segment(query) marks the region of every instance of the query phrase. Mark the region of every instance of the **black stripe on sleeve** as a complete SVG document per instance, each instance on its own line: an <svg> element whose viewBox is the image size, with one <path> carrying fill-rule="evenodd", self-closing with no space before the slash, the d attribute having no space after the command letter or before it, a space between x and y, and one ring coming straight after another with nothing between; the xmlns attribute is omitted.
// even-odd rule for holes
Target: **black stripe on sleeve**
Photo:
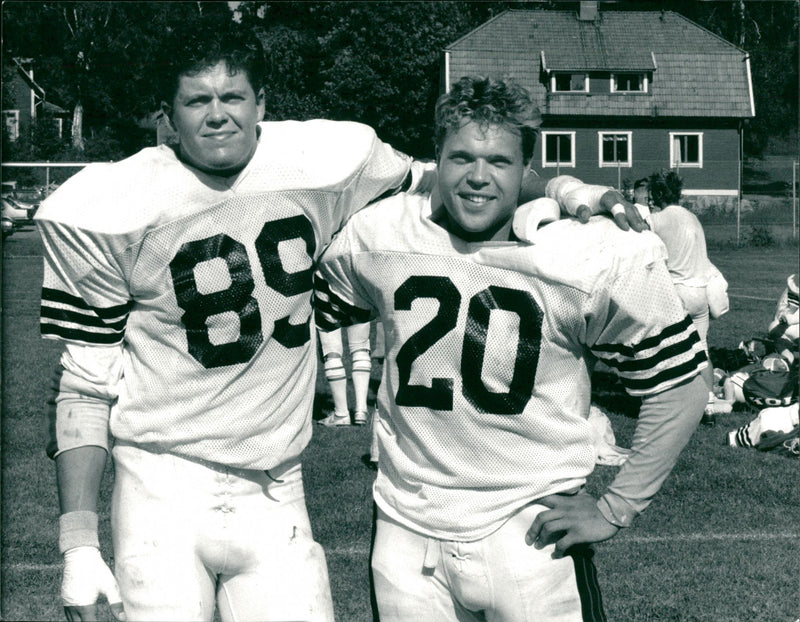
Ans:
<svg viewBox="0 0 800 622"><path fill-rule="evenodd" d="M42 306L40 313L41 317L58 321L79 324L88 327L104 328L115 331L123 331L126 325L127 317L117 322L108 322L95 315L86 314L59 308Z"/></svg>
<svg viewBox="0 0 800 622"><path fill-rule="evenodd" d="M657 368L658 364L672 358L691 352L693 346L701 341L699 335L696 331L692 331L685 339L660 349L652 356L646 358L617 360L618 359L601 357L604 363L610 367L615 368L622 373L639 372Z"/></svg>
<svg viewBox="0 0 800 622"><path fill-rule="evenodd" d="M591 347L594 352L603 352L616 353L631 358L635 357L636 353L656 346L667 339L680 333L688 329L692 324L691 317L687 314L683 320L677 323L666 327L657 335L646 338L638 344L631 345L619 344L597 344Z"/></svg>
<svg viewBox="0 0 800 622"><path fill-rule="evenodd" d="M123 304L107 307L95 307L90 305L83 299L60 290L42 287L42 302L58 303L72 306L77 309L87 310L92 311L102 318L107 319L116 319L129 313L133 306L133 302L129 301Z"/></svg>
<svg viewBox="0 0 800 622"><path fill-rule="evenodd" d="M629 391L634 391L640 393L652 390L664 383L684 377L698 369L701 364L707 360L704 350L696 353L692 359L682 364L671 367L657 374L646 378L634 379L621 375L619 378L625 389Z"/></svg>

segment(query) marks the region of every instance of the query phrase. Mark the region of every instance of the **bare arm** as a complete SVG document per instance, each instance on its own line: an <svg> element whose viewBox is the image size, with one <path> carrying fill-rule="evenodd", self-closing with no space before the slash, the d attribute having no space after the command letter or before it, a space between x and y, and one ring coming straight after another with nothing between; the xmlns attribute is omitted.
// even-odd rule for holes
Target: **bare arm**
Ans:
<svg viewBox="0 0 800 622"><path fill-rule="evenodd" d="M115 396L107 388L118 380L118 348L92 348L68 345L54 387L52 438L47 451L54 457L61 514L59 520L59 549L64 556L64 569L61 595L67 620L96 620L98 616L97 602L100 595L106 596L115 619L125 619L117 586L112 573L101 557L98 533L98 508L99 494L108 453L108 412Z"/></svg>
<svg viewBox="0 0 800 622"><path fill-rule="evenodd" d="M84 511L97 512L100 487L105 466L107 455L105 448L94 446L86 446L72 449L58 455L55 459L60 508L62 514L75 511Z"/></svg>

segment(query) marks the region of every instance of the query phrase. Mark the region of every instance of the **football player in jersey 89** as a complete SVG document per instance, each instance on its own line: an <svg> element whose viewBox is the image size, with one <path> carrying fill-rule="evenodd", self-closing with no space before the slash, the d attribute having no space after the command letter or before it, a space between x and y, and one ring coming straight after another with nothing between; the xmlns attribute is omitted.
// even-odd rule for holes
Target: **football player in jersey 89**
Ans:
<svg viewBox="0 0 800 622"><path fill-rule="evenodd" d="M559 220L540 229L532 245L516 239L512 225L521 186L526 183L536 135L537 115L527 92L506 79L463 78L438 100L436 113L438 184L430 197L399 194L355 213L324 253L315 276L317 325L324 330L378 317L385 327L386 355L379 396L379 464L373 495L377 506L372 568L378 611L383 622L494 620L604 620L590 544L611 538L645 509L666 478L701 417L707 394L699 372L708 364L699 337L675 293L666 266L663 246L652 233L624 233L606 218ZM589 423L591 365L596 356L615 369L628 392L643 399L630 456L599 501L582 489L595 460ZM568 180L580 193L600 195Z"/></svg>
<svg viewBox="0 0 800 622"><path fill-rule="evenodd" d="M264 54L257 38L232 21L227 24L212 21L194 30L179 27L164 45L168 53L162 64L165 108L178 136L178 145L147 148L118 163L87 166L44 202L36 217L46 253L41 316L42 335L65 342L56 380L50 455L55 459L61 511L59 545L65 559L61 596L68 620L97 619L96 601L104 595L115 617L133 620L212 620L217 610L222 620L332 620L333 612L324 553L313 539L306 510L299 456L310 438L316 352L311 314L312 264L351 213L379 197L405 189L423 188L434 169L395 151L366 126L345 121L264 122ZM100 556L97 526L98 498L111 432L115 473L111 514L116 578Z"/></svg>

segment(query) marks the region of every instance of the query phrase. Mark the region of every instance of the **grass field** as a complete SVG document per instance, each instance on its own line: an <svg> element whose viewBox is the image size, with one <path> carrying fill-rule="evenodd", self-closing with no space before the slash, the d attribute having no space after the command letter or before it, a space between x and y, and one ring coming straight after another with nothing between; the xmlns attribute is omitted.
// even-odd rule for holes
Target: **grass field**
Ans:
<svg viewBox="0 0 800 622"><path fill-rule="evenodd" d="M713 426L700 426L658 497L634 526L597 547L596 563L610 622L668 621L791 622L800 617L800 481L797 460L774 454L724 447L725 434L755 416L751 411L736 411ZM57 504L53 466L44 454L45 430L44 407L48 375L58 356L58 347L39 338L37 322L41 269L40 249L33 231L17 233L4 243L2 271L2 589L0 617L4 620L63 620L58 598L60 571L56 542ZM337 619L349 622L371 621L368 575L368 555L372 509L370 487L374 474L361 463L370 446L367 429L326 429L318 427L303 460L308 503L316 536L327 552ZM711 257L729 280L732 311L711 325L710 346L735 347L741 339L761 335L770 320L788 274L798 269L798 247L783 244L776 248L711 249ZM629 444L637 405L607 382L599 382L593 398L609 412L619 445ZM601 492L615 474L614 467L598 467L588 486L593 493ZM317 382L316 417L332 406L324 382ZM101 533L105 556L110 557L108 516L102 516Z"/></svg>

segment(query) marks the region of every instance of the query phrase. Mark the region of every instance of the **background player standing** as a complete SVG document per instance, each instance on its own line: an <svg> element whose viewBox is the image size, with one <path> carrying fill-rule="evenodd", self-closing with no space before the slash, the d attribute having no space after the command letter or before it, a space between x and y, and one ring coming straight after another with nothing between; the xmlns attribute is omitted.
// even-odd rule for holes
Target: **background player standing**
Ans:
<svg viewBox="0 0 800 622"><path fill-rule="evenodd" d="M323 551L313 540L305 504L299 456L310 438L317 352L310 305L312 263L349 214L378 197L419 182L423 168L379 140L367 125L321 121L260 123L264 113L264 53L257 39L236 25L213 22L198 30L173 34L163 66L166 109L180 139L177 147L150 147L119 163L87 166L44 202L36 217L46 251L41 321L42 335L66 342L60 362L50 455L55 458L61 510L59 544L65 560L62 595L68 619L95 619L98 595L106 595L116 616L124 609L129 620L212 620L216 606L223 620L331 620L333 615ZM112 574L100 556L97 533L98 494L107 454L109 425L114 441L115 478L112 513L114 554L122 604Z"/></svg>
<svg viewBox="0 0 800 622"><path fill-rule="evenodd" d="M382 201L353 216L322 257L317 282L317 324L322 330L378 317L385 323L386 357L380 391L379 466L374 495L378 511L372 566L380 620L558 620L605 619L589 548L574 546L610 538L644 509L661 486L702 415L707 390L698 372L708 363L699 338L672 286L662 245L653 234L623 233L607 219L592 219L587 226L565 219L540 229L536 245L523 244L512 237L512 217L533 151L538 123L527 92L509 82L464 78L439 100L436 113L438 183L432 199L404 194ZM588 422L591 362L596 356L617 370L627 391L644 399L628 460L599 501L581 490L595 460Z"/></svg>
<svg viewBox="0 0 800 622"><path fill-rule="evenodd" d="M326 417L317 421L318 424L330 427L351 426L351 417L347 400L347 374L343 357L344 350L343 329L326 332L320 331L319 336L325 377L328 382L335 410ZM369 417L367 401L372 364L370 348L370 323L350 325L346 330L348 347L350 354L351 377L354 396L354 408L352 423L357 426L366 425Z"/></svg>
<svg viewBox="0 0 800 622"><path fill-rule="evenodd" d="M662 171L653 174L645 180L638 180L634 186L635 199L642 207L651 230L664 242L667 252L667 266L678 294L697 329L705 349L708 354L707 337L711 317L717 318L728 311L727 283L719 271L708 258L704 231L697 216L679 204L682 186L681 177L672 171ZM710 364L702 373L710 392L708 406L713 408L714 400L713 388L714 382L712 368Z"/></svg>

